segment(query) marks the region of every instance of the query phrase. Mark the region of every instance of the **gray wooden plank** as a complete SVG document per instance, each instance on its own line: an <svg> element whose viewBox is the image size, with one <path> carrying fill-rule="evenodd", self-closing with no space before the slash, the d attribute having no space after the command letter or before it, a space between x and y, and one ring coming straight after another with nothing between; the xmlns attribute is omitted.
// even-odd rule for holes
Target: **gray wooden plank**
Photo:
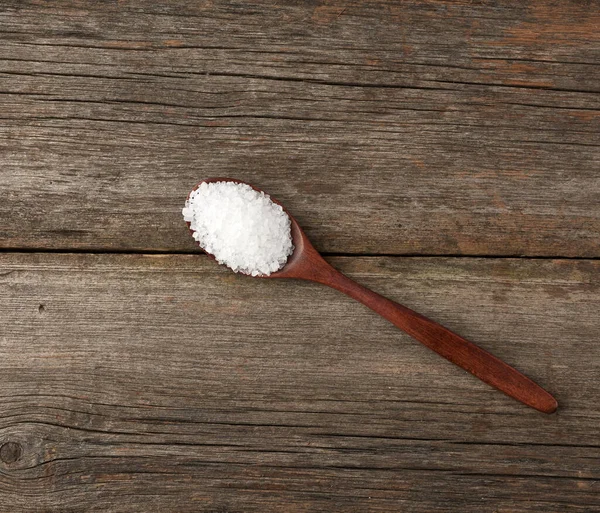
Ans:
<svg viewBox="0 0 600 513"><path fill-rule="evenodd" d="M582 260L435 258L331 258L331 262L358 281L439 321L511 363L557 395L559 412L548 417L509 399L438 357L362 306L327 288L304 282L253 279L234 274L199 255L118 255L5 253L0 255L0 484L2 507L11 512L54 511L278 511L478 511L596 511L599 507L600 468L598 379L600 368L600 347L597 343L597 313L600 306L600 261Z"/></svg>
<svg viewBox="0 0 600 513"><path fill-rule="evenodd" d="M0 7L0 188L0 247L11 248L165 251L196 251L178 214L186 194L195 183L206 176L234 176L257 184L286 203L320 250L331 253L600 256L600 187L598 173L600 158L600 52L598 3L506 2L284 2L119 2L83 3L73 0L48 3L10 0Z"/></svg>

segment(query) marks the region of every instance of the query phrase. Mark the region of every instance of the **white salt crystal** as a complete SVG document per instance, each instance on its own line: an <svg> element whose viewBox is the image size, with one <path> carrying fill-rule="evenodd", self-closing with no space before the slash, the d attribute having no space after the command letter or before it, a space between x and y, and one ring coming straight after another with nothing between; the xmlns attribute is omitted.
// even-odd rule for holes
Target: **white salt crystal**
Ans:
<svg viewBox="0 0 600 513"><path fill-rule="evenodd" d="M191 193L182 211L185 222L189 222L194 238L204 250L215 256L218 262L226 265L234 271L254 276L268 275L281 269L294 250L291 234L291 221L280 205L273 203L269 196L245 184L221 181L208 183L204 182Z"/></svg>

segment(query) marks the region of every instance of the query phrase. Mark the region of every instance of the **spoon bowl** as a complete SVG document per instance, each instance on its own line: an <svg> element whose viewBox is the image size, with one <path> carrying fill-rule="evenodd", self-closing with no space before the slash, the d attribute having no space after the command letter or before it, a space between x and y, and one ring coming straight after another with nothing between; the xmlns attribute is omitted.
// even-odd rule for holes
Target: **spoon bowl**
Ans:
<svg viewBox="0 0 600 513"><path fill-rule="evenodd" d="M360 302L382 316L396 326L443 357L511 397L544 413L553 413L559 407L556 399L549 393L530 379L495 356L439 324L404 306L386 298L352 280L327 263L313 246L295 219L280 202L271 197L272 201L283 208L291 222L291 235L294 248L286 263L280 270L259 278L289 278L306 280L324 284L341 292ZM258 192L264 192L250 184L232 178L209 178L196 185L192 191L198 188L202 183L223 182L231 182L248 185ZM215 259L214 255L207 253L211 258Z"/></svg>
<svg viewBox="0 0 600 513"><path fill-rule="evenodd" d="M257 278L288 278L307 279L306 277L314 267L310 262L329 265L314 248L296 220L289 212L284 205L274 198L270 197L271 201L280 206L290 219L291 225L291 234L294 251L289 257L284 267L279 270L268 275L262 275L254 276ZM212 177L201 181L192 189L188 195L188 201L192 193L204 183L229 182L246 185L258 192L264 192L251 184L235 179L224 177ZM215 256L202 248L203 250L211 259L216 260ZM190 222L185 222L193 235L194 233L190 226ZM249 276L248 274L242 272L239 274L245 274Z"/></svg>

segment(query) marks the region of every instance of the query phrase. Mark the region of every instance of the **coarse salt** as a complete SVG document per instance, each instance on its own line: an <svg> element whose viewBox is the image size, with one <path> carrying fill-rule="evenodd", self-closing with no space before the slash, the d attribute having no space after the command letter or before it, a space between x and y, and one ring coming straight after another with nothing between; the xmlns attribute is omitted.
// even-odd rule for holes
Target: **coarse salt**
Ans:
<svg viewBox="0 0 600 513"><path fill-rule="evenodd" d="M182 211L184 220L189 223L194 238L205 251L213 255L219 263L227 265L234 271L254 276L268 275L281 269L294 249L291 234L291 222L289 217L280 205L274 203L267 194L255 190L248 185L234 182L221 181L208 183L203 182L196 190L192 191Z"/></svg>

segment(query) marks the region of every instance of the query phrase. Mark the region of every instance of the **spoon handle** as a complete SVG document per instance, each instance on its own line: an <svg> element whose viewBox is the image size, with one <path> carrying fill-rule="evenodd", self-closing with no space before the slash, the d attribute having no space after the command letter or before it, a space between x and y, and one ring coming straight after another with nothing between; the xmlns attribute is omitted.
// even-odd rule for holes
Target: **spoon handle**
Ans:
<svg viewBox="0 0 600 513"><path fill-rule="evenodd" d="M311 278L312 280L327 285L344 293L368 307L414 338L453 363L513 398L544 413L552 413L557 409L558 403L554 397L526 376L493 355L437 323L404 306L390 300L355 282L327 264L326 271Z"/></svg>

